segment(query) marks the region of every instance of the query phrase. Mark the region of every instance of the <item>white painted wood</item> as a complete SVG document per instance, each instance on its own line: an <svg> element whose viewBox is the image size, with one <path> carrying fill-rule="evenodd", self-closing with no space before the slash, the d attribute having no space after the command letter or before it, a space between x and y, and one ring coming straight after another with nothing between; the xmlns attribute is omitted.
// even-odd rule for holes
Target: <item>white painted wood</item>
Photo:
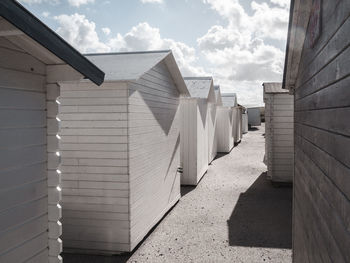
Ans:
<svg viewBox="0 0 350 263"><path fill-rule="evenodd" d="M231 108L227 107L217 107L217 124L216 128L217 136L217 143L218 147L217 151L219 152L226 153L230 152L234 145L234 140L232 132L233 130L233 116Z"/></svg>
<svg viewBox="0 0 350 263"><path fill-rule="evenodd" d="M293 123L294 110L292 106L287 109L283 105L293 106L294 102L294 97L281 89L279 84L278 90L273 83L264 83L265 121L265 156L268 169L268 177L274 182L287 182L289 183L293 181L294 167L294 130L292 126L286 128L282 126L277 126L277 124L289 123ZM270 84L275 88L271 91Z"/></svg>
<svg viewBox="0 0 350 263"><path fill-rule="evenodd" d="M181 133L181 164L183 171L181 178L181 184L186 185L197 185L207 170L209 161L209 133L209 106L206 99L192 98L185 98L181 100L181 112L182 116Z"/></svg>
<svg viewBox="0 0 350 263"><path fill-rule="evenodd" d="M247 112L244 112L242 115L242 133L244 134L248 132L248 116Z"/></svg>
<svg viewBox="0 0 350 263"><path fill-rule="evenodd" d="M63 224L63 245L67 251L82 251L92 253L112 253L130 251L141 241L148 232L177 201L180 195L180 175L177 171L180 160L180 127L179 92L174 82L172 71L168 69L167 63L162 62L156 65L152 63L152 67L131 81L110 80L97 89L86 81L60 83L61 87L59 116L61 141L60 145L61 155ZM109 68L113 63L108 60L107 79L114 68ZM125 70L124 65L117 65ZM124 72L128 76L132 73Z"/></svg>
<svg viewBox="0 0 350 263"><path fill-rule="evenodd" d="M216 115L217 109L217 104L211 103L209 103L208 106L208 162L210 163L213 161L217 154L218 144L217 139L216 122L217 122L216 118L217 114Z"/></svg>

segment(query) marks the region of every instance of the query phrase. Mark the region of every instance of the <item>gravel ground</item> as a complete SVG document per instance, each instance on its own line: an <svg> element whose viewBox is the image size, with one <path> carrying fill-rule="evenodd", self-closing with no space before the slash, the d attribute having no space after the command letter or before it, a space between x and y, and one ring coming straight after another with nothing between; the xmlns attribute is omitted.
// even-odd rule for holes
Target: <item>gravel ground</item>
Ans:
<svg viewBox="0 0 350 263"><path fill-rule="evenodd" d="M208 171L196 188L190 187L182 187L183 196L177 204L153 230L132 254L104 257L98 256L64 255L64 263L77 262L111 263L118 262L231 262L291 262L291 231L292 187L273 187L270 182L266 180L266 167L262 162L264 154L264 126L245 134L241 143L232 150L230 154L218 156L209 167Z"/></svg>

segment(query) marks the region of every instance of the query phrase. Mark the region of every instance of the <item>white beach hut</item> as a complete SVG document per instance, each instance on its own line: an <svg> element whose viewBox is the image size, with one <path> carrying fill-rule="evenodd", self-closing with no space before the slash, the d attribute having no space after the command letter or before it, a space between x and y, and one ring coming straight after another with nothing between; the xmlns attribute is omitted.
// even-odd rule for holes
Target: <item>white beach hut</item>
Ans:
<svg viewBox="0 0 350 263"><path fill-rule="evenodd" d="M248 118L247 109L245 108L243 108L242 113L242 133L245 134L248 132Z"/></svg>
<svg viewBox="0 0 350 263"><path fill-rule="evenodd" d="M249 107L247 108L248 120L248 125L251 126L260 126L261 124L261 117L260 108L262 107L254 106L253 107Z"/></svg>
<svg viewBox="0 0 350 263"><path fill-rule="evenodd" d="M266 150L265 152L268 170L267 176L274 182L293 182L294 160L294 130L293 126L294 116L294 99L293 95L290 95L288 90L282 89L282 83L263 83L265 108L265 142Z"/></svg>
<svg viewBox="0 0 350 263"><path fill-rule="evenodd" d="M61 196L59 164L58 139L58 124L56 117L58 110L58 105L55 101L60 92L58 82L78 80L85 77L100 85L103 80L105 74L96 67L23 7L15 1L9 0L1 0L0 5L0 153L0 175L1 179L0 190L0 262L8 263L15 262L33 262L37 263L62 262L60 255L62 244L60 239L61 231L61 207L59 203Z"/></svg>
<svg viewBox="0 0 350 263"><path fill-rule="evenodd" d="M232 134L234 142L234 143L238 143L241 139L241 112L242 112L240 107L237 102L237 97L236 93L223 93L222 96L223 106L228 107L230 107L232 111Z"/></svg>
<svg viewBox="0 0 350 263"><path fill-rule="evenodd" d="M223 106L223 103L221 94L221 90L219 85L214 85L214 89L216 98L216 105L219 106Z"/></svg>
<svg viewBox="0 0 350 263"><path fill-rule="evenodd" d="M209 163L215 158L217 149L215 136L216 114L216 98L213 85L213 79L210 77L191 77L189 78L185 78L185 82L189 91L191 98L184 98L182 101L182 121L181 144L181 162L183 171L181 183L185 185L197 185L200 180L207 170Z"/></svg>
<svg viewBox="0 0 350 263"><path fill-rule="evenodd" d="M180 163L180 112L179 107L180 97L190 95L171 51L148 52L116 53L87 55L87 58L104 70L106 74L105 82L97 93L94 88L94 84L88 81L77 83L68 83L62 86L60 102L62 165L63 236L64 246L67 251L87 251L91 253L112 253L124 251L132 251L151 229L180 198L180 175L178 171Z"/></svg>

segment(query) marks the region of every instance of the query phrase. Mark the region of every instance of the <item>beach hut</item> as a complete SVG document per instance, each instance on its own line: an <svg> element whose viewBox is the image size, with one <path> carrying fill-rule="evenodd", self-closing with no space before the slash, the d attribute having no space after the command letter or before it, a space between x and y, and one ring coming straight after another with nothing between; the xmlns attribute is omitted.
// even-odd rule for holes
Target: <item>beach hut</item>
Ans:
<svg viewBox="0 0 350 263"><path fill-rule="evenodd" d="M133 250L164 215L180 198L180 175L178 171L180 163L180 112L179 107L180 97L190 95L171 51L140 52L99 54L86 55L88 59L104 70L106 74L105 81L97 93L92 82L66 83L61 86L60 106L62 165L63 240L65 251L79 251L91 253L113 253Z"/></svg>
<svg viewBox="0 0 350 263"><path fill-rule="evenodd" d="M37 263L62 262L60 255L62 243L60 239L61 231L60 181L58 141L58 124L56 117L58 110L58 105L55 101L59 94L59 81L76 80L86 77L100 85L103 80L105 74L96 67L23 7L18 2L10 0L2 0L0 4L0 133L0 181L0 262L33 262Z"/></svg>
<svg viewBox="0 0 350 263"><path fill-rule="evenodd" d="M197 185L200 180L207 170L209 163L215 158L217 149L215 136L216 114L216 98L213 85L213 79L210 77L186 77L185 81L191 97L182 99L182 121L181 144L181 161L183 172L181 179L181 183L185 185Z"/></svg>
<svg viewBox="0 0 350 263"><path fill-rule="evenodd" d="M267 165L268 169L267 174L268 178L275 182L290 183L293 181L294 163L294 142L293 126L294 116L293 112L294 108L293 96L289 94L288 90L282 89L282 83L263 83L265 108L265 152Z"/></svg>
<svg viewBox="0 0 350 263"><path fill-rule="evenodd" d="M248 117L247 110L248 109L244 108L242 110L242 133L245 134L248 132Z"/></svg>
<svg viewBox="0 0 350 263"><path fill-rule="evenodd" d="M222 103L223 106L226 107L231 107L229 108L237 107L238 105L237 101L237 97L236 93L221 93Z"/></svg>
<svg viewBox="0 0 350 263"><path fill-rule="evenodd" d="M232 134L234 142L234 143L238 143L240 141L241 137L241 109L237 102L237 97L236 93L223 93L222 96L223 106L231 108L232 112Z"/></svg>
<svg viewBox="0 0 350 263"><path fill-rule="evenodd" d="M350 6L348 1L295 0L291 1L291 11L284 71L283 85L294 97L294 146L295 152L293 188L293 262L350 262L350 230L349 226L350 210L350 125L349 118L350 114L349 63Z"/></svg>
<svg viewBox="0 0 350 263"><path fill-rule="evenodd" d="M256 126L261 126L261 115L260 108L262 107L251 107L247 108L248 119L248 123L249 127Z"/></svg>
<svg viewBox="0 0 350 263"><path fill-rule="evenodd" d="M219 85L214 85L214 89L216 98L216 105L219 106L223 106L222 98L221 94L221 90Z"/></svg>

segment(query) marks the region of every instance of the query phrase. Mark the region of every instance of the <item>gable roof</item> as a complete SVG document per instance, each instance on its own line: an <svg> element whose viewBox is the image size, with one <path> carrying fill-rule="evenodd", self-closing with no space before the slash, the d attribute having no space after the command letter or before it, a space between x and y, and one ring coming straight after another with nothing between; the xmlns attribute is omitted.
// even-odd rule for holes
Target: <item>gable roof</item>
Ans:
<svg viewBox="0 0 350 263"><path fill-rule="evenodd" d="M213 80L212 77L185 77L184 79L188 89L191 97L207 99L209 96L210 90L213 84Z"/></svg>
<svg viewBox="0 0 350 263"><path fill-rule="evenodd" d="M178 89L182 94L189 95L187 88L171 50L163 50L159 51L130 52L106 53L86 54L85 56L92 62L100 67L106 74L105 81L128 81L137 80L148 71L162 61L164 61L168 68Z"/></svg>
<svg viewBox="0 0 350 263"><path fill-rule="evenodd" d="M221 96L222 96L222 100L223 106L228 107L236 107L237 105L237 97L236 93L222 93Z"/></svg>
<svg viewBox="0 0 350 263"><path fill-rule="evenodd" d="M0 17L3 18L26 35L56 56L65 63L69 65L84 76L94 82L95 84L100 85L104 79L104 72L98 68L64 40L20 4L16 1L10 0L0 0Z"/></svg>
<svg viewBox="0 0 350 263"><path fill-rule="evenodd" d="M288 93L288 90L282 89L282 83L278 82L271 82L269 83L263 83L264 94L265 93Z"/></svg>

